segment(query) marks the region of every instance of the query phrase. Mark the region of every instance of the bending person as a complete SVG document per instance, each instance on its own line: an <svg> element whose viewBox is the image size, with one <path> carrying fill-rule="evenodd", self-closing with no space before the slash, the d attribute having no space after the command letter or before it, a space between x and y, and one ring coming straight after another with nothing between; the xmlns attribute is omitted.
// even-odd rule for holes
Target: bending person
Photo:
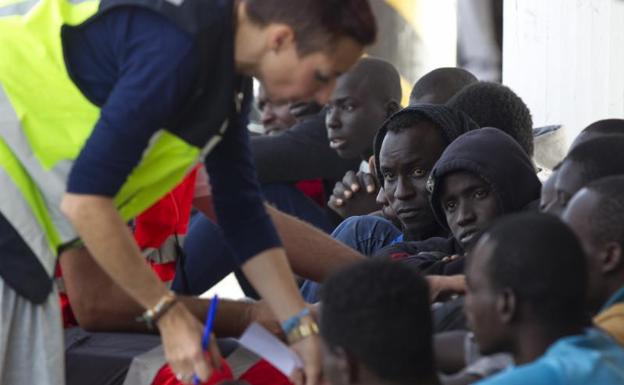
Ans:
<svg viewBox="0 0 624 385"><path fill-rule="evenodd" d="M299 316L304 306L274 227L263 206L249 149L246 121L251 86L247 76L259 77L272 99L326 101L339 74L346 72L376 35L374 19L367 0L339 2L311 0L227 0L216 2L178 1L174 2L41 0L31 7L14 0L3 5L0 21L0 100L0 186L5 195L0 206L0 222L5 230L0 245L0 303L3 319L0 332L0 383L64 383L60 316L51 278L57 256L65 250L80 249L83 243L97 264L145 310L144 319L159 329L168 361L182 383L191 383L195 373L204 381L210 374L210 357L201 351L202 325L147 267L126 224L177 184L193 165L207 153L206 166L211 178L217 215L244 271L281 321L294 318L296 326L317 330L311 317ZM303 359L307 384L317 383L320 372L319 338L313 335L292 343ZM22 362L31 362L33 370L22 371Z"/></svg>

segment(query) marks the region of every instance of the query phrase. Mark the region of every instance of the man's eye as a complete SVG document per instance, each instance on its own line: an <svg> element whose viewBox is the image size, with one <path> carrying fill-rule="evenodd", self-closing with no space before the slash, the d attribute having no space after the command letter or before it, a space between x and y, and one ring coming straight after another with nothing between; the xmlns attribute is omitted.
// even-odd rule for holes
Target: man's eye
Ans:
<svg viewBox="0 0 624 385"><path fill-rule="evenodd" d="M448 201L444 203L444 210L447 212L453 212L455 209L457 205L455 201Z"/></svg>
<svg viewBox="0 0 624 385"><path fill-rule="evenodd" d="M383 174L384 180L388 181L392 181L396 178L394 174L389 172L384 172Z"/></svg>
<svg viewBox="0 0 624 385"><path fill-rule="evenodd" d="M478 199L483 199L487 197L489 193L489 191L485 190L477 190L474 195L475 198Z"/></svg>
<svg viewBox="0 0 624 385"><path fill-rule="evenodd" d="M427 174L426 170L417 168L413 172L413 176L421 178L422 177L426 176Z"/></svg>
<svg viewBox="0 0 624 385"><path fill-rule="evenodd" d="M320 82L323 83L328 83L332 81L331 77L322 73L318 71L316 71L315 74L315 79Z"/></svg>

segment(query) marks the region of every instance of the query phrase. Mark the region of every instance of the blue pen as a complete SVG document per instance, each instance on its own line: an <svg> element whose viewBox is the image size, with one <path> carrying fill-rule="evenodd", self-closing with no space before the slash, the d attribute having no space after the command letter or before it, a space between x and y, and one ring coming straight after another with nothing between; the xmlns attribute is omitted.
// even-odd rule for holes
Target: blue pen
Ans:
<svg viewBox="0 0 624 385"><path fill-rule="evenodd" d="M214 321L216 314L217 307L219 300L218 296L216 294L212 300L208 309L206 321L202 338L202 348L204 352L209 349L210 336L212 332ZM194 384L199 385L200 381L196 374L194 376Z"/></svg>

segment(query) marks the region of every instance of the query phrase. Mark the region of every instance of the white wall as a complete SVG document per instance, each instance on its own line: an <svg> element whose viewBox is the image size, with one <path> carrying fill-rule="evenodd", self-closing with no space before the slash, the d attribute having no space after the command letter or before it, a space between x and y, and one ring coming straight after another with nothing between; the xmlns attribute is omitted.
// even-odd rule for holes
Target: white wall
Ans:
<svg viewBox="0 0 624 385"><path fill-rule="evenodd" d="M528 105L533 114L535 126L563 123L566 127L569 140L591 122L601 119L615 117L624 118L624 0L505 0L504 21L503 82L517 92Z"/></svg>
<svg viewBox="0 0 624 385"><path fill-rule="evenodd" d="M416 2L416 20L421 37L422 35L425 51L421 54L423 65L421 76L437 67L455 67L457 60L457 5L456 0L420 0Z"/></svg>

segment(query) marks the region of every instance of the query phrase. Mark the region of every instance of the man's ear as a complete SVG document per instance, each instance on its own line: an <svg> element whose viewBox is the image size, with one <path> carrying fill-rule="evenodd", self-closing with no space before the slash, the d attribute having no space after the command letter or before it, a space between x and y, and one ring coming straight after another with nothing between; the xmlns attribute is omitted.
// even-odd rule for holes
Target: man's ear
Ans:
<svg viewBox="0 0 624 385"><path fill-rule="evenodd" d="M293 29L289 26L285 24L270 24L266 27L267 29L267 35L268 43L267 41L268 48L272 51L276 53L280 52L282 49L294 44L294 40L295 36Z"/></svg>
<svg viewBox="0 0 624 385"><path fill-rule="evenodd" d="M622 246L617 242L609 242L604 247L600 257L601 269L601 273L607 274L621 268L623 263L623 253Z"/></svg>
<svg viewBox="0 0 624 385"><path fill-rule="evenodd" d="M386 118L390 117L392 115L400 110L401 108L400 104L396 101L392 100L386 104Z"/></svg>
<svg viewBox="0 0 624 385"><path fill-rule="evenodd" d="M511 289L506 288L498 295L496 305L497 312L502 322L506 324L510 324L516 316L517 308L517 303L515 295Z"/></svg>

